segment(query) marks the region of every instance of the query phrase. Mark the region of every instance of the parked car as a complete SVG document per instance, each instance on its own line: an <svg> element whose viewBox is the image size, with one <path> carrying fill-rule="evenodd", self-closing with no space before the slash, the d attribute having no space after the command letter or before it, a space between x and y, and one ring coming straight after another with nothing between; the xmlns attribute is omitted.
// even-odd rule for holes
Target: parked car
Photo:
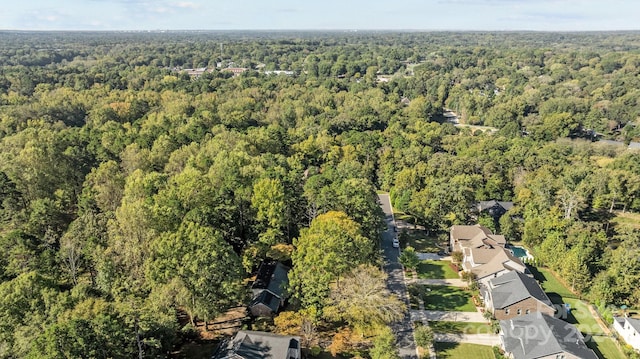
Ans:
<svg viewBox="0 0 640 359"><path fill-rule="evenodd" d="M395 248L399 248L399 242L397 238L394 238L392 244L393 247Z"/></svg>

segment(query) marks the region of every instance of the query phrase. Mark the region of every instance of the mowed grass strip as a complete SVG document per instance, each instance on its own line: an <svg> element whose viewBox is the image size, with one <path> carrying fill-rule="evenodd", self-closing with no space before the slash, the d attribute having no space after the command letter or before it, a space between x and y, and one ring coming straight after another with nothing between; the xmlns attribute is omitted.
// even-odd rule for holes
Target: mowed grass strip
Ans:
<svg viewBox="0 0 640 359"><path fill-rule="evenodd" d="M596 354L600 358L604 359L608 359L625 358L624 354L622 354L620 350L612 338L601 336L593 336L586 343L589 348L593 349Z"/></svg>
<svg viewBox="0 0 640 359"><path fill-rule="evenodd" d="M436 352L436 357L439 359L495 359L492 347L483 345L463 343L448 343L436 342L434 345Z"/></svg>
<svg viewBox="0 0 640 359"><path fill-rule="evenodd" d="M410 285L409 289L411 308L418 309L418 302L421 297L424 302L424 309L438 311L452 311L475 312L476 308L472 300L472 293L459 287L432 285L431 286L423 285Z"/></svg>
<svg viewBox="0 0 640 359"><path fill-rule="evenodd" d="M435 333L440 333L463 334L494 334L494 333L490 325L486 323L474 322L461 322L439 321L429 321L428 323Z"/></svg>
<svg viewBox="0 0 640 359"><path fill-rule="evenodd" d="M456 272L452 269L450 261L445 261L425 260L420 262L418 266L416 271L419 279L458 279L460 278Z"/></svg>

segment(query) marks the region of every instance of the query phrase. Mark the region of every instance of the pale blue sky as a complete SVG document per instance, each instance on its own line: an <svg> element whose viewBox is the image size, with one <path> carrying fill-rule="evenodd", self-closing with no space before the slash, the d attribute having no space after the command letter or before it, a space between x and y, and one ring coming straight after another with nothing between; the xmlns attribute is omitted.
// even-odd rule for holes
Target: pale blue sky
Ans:
<svg viewBox="0 0 640 359"><path fill-rule="evenodd" d="M425 30L553 30L565 31L604 30L640 30L640 1L635 0L379 0L154 0L0 0L0 29L41 30L219 30L254 29L402 29Z"/></svg>

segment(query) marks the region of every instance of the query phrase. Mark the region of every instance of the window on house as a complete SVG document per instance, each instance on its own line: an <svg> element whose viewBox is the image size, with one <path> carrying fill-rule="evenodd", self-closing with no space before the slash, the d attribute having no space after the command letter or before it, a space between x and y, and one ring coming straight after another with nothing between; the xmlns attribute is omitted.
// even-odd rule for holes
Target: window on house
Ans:
<svg viewBox="0 0 640 359"><path fill-rule="evenodd" d="M521 309L517 309L517 315L521 315Z"/></svg>
<svg viewBox="0 0 640 359"><path fill-rule="evenodd" d="M509 314L509 308L507 308L504 310L505 314Z"/></svg>
<svg viewBox="0 0 640 359"><path fill-rule="evenodd" d="M526 309L525 314L530 314L530 310L528 309Z"/></svg>

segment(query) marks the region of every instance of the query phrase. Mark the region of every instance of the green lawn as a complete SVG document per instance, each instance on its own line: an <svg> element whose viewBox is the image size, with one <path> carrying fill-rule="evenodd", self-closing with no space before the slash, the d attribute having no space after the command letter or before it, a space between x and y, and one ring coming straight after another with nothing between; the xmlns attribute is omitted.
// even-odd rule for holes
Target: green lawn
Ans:
<svg viewBox="0 0 640 359"><path fill-rule="evenodd" d="M593 336L591 341L587 341L587 346L592 349L601 358L610 359L621 358L625 358L625 356L619 349L614 340L608 337L604 336Z"/></svg>
<svg viewBox="0 0 640 359"><path fill-rule="evenodd" d="M447 286L436 286L414 285L410 285L409 289L411 308L418 309L418 301L421 297L424 302L425 310L452 311L458 311L475 312L476 308L472 300L472 292L457 287Z"/></svg>
<svg viewBox="0 0 640 359"><path fill-rule="evenodd" d="M418 277L422 279L455 279L460 278L456 272L451 268L451 261L442 261L424 260L419 264L417 269Z"/></svg>
<svg viewBox="0 0 640 359"><path fill-rule="evenodd" d="M582 333L589 334L602 335L604 332L588 309L588 305L574 294L555 277L552 272L545 268L539 268L533 271L536 278L542 282L542 286L549 297L554 304L568 303L571 307L570 313L564 319L570 323L575 324Z"/></svg>
<svg viewBox="0 0 640 359"><path fill-rule="evenodd" d="M494 333L490 325L486 323L470 322L460 322L438 321L429 321L429 326L437 333L471 334L492 334Z"/></svg>
<svg viewBox="0 0 640 359"><path fill-rule="evenodd" d="M407 246L410 246L416 249L417 252L430 253L436 253L442 250L442 248L438 246L440 239L435 235L427 235L427 232L423 230L402 229L399 234L399 239L403 248Z"/></svg>
<svg viewBox="0 0 640 359"><path fill-rule="evenodd" d="M555 277L551 271L545 268L531 268L535 278L541 282L543 288L551 300L555 304L561 304L566 303L571 306L571 312L563 319L570 323L574 324L589 339L592 335L592 339L587 341L587 345L594 350L600 358L607 359L624 358L624 355L618 348L611 338L606 337L604 332L589 310L587 303L579 299L561 282Z"/></svg>
<svg viewBox="0 0 640 359"><path fill-rule="evenodd" d="M439 359L495 359L492 347L488 346L474 344L460 343L446 343L436 342L434 345L436 352L436 357Z"/></svg>

